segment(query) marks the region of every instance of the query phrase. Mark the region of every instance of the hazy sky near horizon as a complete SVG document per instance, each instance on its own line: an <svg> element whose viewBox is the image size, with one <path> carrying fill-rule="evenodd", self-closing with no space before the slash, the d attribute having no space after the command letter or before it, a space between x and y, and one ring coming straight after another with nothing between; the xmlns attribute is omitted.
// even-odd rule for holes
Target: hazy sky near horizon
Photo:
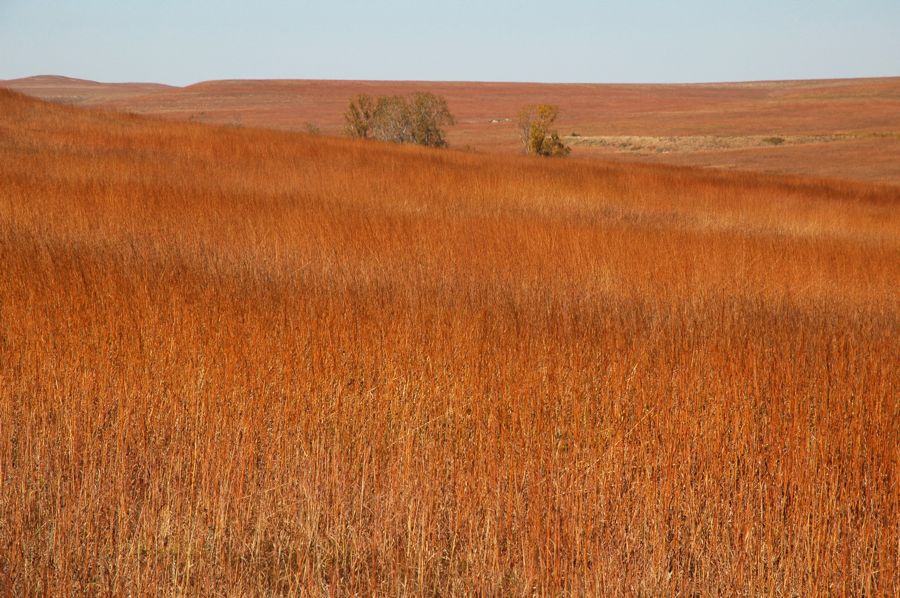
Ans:
<svg viewBox="0 0 900 598"><path fill-rule="evenodd" d="M465 0L442 2L427 0L332 0L323 2L267 0L0 0L0 79L55 74L105 81L151 81L181 85L204 80L230 78L287 78L580 82L687 82L879 76L900 75L900 0L758 0L754 1L678 0L593 1L585 0Z"/></svg>

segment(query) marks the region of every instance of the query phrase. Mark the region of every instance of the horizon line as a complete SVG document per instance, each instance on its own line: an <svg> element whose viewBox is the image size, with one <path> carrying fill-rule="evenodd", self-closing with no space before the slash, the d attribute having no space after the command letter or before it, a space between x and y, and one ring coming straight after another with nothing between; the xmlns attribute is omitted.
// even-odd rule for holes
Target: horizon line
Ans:
<svg viewBox="0 0 900 598"><path fill-rule="evenodd" d="M303 77L234 77L203 79L182 85L149 80L102 80L66 75L44 73L33 75L1 79L0 82L7 83L45 78L67 79L73 81L102 85L155 85L182 89L208 83L231 82L336 82L379 83L484 84L534 85L558 86L563 85L606 86L687 86L716 85L779 84L785 84L803 82L831 82L863 80L898 79L900 74L852 76L774 79L678 81L609 81L605 82L591 81L536 81L514 80L442 79L371 79Z"/></svg>

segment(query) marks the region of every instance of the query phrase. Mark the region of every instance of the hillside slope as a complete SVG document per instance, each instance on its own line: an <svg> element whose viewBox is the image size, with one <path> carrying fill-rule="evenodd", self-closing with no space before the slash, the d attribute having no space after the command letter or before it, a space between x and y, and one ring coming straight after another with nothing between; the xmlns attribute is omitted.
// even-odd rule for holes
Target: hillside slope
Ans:
<svg viewBox="0 0 900 598"><path fill-rule="evenodd" d="M897 371L900 261L900 215L895 187L695 170L437 151L278 132L171 122L49 104L0 90L0 484L0 589L12 595L262 595L283 594L580 595L649 594L892 595L900 588Z"/></svg>
<svg viewBox="0 0 900 598"><path fill-rule="evenodd" d="M514 122L517 111L526 104L548 102L561 106L560 131L572 145L576 156L703 166L775 173L804 174L900 184L900 77L892 78L677 85L624 85L270 80L248 81L210 81L182 88L155 87L142 84L102 84L61 79L33 78L0 83L35 96L180 119L225 124L303 131L309 122L330 135L342 134L342 115L352 94L401 94L423 89L445 96L458 120L449 137L452 145L494 152L513 153L520 149Z"/></svg>

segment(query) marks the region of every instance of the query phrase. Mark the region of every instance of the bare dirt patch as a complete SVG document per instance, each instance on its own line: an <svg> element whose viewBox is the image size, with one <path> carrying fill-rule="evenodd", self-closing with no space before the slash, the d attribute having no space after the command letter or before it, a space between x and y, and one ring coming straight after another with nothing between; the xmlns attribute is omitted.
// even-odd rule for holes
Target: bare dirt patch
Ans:
<svg viewBox="0 0 900 598"><path fill-rule="evenodd" d="M794 145L828 143L859 139L858 135L839 134L825 135L774 135L734 136L713 136L709 135L695 136L688 135L678 136L591 136L569 135L564 138L566 142L574 147L584 146L606 148L618 152L663 153L678 152L698 152Z"/></svg>

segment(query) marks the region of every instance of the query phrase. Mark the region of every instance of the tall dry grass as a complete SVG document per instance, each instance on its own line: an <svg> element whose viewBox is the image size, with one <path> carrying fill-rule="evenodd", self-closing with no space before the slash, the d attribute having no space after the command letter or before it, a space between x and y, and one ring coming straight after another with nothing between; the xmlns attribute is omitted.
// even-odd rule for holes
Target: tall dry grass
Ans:
<svg viewBox="0 0 900 598"><path fill-rule="evenodd" d="M896 187L580 162L555 162L394 147L265 131L215 128L52 106L0 91L0 589L15 595L615 595L896 595L900 588L900 493L898 489L900 212Z"/></svg>

